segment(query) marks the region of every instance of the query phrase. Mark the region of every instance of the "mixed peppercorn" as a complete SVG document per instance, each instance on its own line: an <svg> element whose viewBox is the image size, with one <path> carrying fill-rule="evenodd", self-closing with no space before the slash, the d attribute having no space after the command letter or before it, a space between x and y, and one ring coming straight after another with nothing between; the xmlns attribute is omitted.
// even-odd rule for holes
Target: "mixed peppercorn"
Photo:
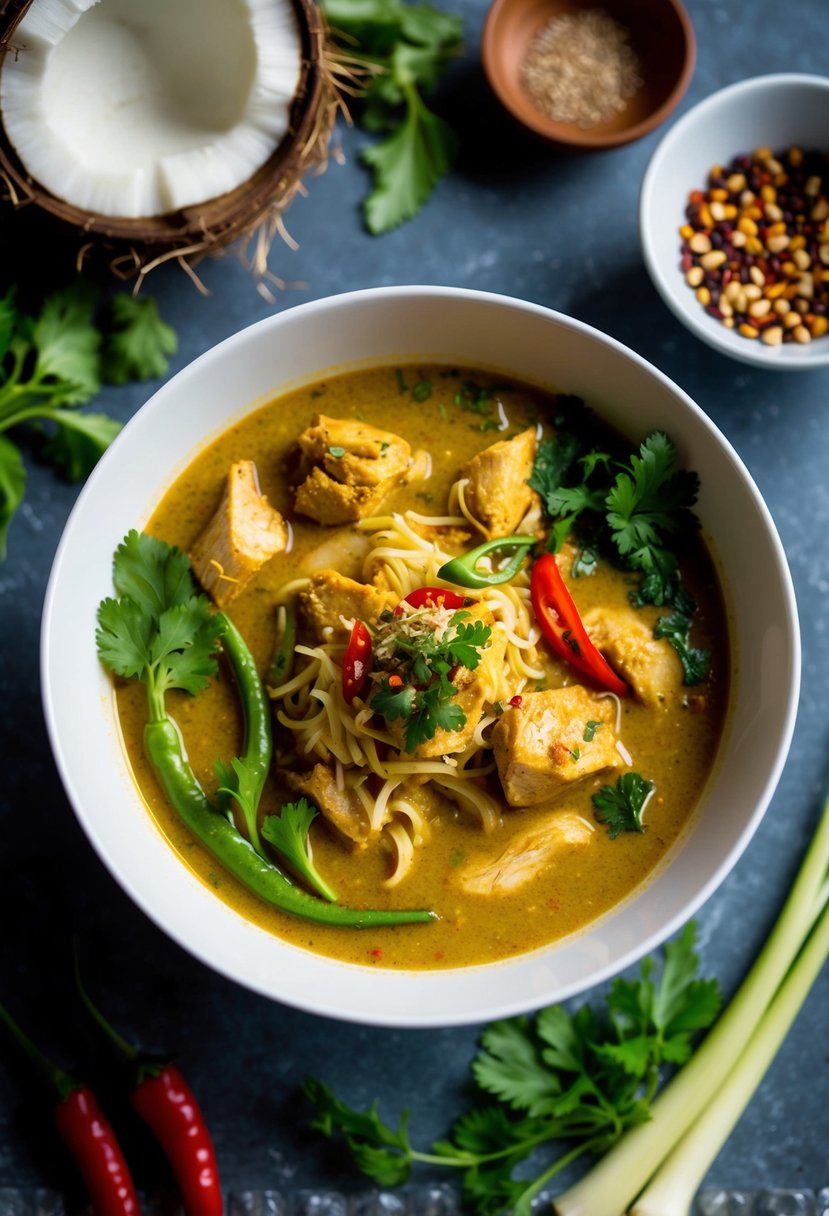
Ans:
<svg viewBox="0 0 829 1216"><path fill-rule="evenodd" d="M707 313L748 339L758 339L771 347L789 342L808 343L829 333L829 154L792 148L778 155L765 147L735 158L726 166L714 166L709 173L707 189L691 191L686 209L686 223L679 229L682 238L681 267L686 281Z"/></svg>

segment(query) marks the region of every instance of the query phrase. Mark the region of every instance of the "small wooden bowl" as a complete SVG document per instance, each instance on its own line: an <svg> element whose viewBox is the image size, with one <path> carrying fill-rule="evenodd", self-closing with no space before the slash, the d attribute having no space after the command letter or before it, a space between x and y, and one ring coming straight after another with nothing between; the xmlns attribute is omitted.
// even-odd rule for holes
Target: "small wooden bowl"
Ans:
<svg viewBox="0 0 829 1216"><path fill-rule="evenodd" d="M484 24L481 46L482 64L491 88L501 103L525 128L553 145L585 150L613 148L633 141L655 130L676 107L690 82L696 60L696 41L691 21L680 0L598 0L594 3L576 0L494 0ZM535 106L521 81L521 66L534 36L556 15L584 13L588 8L600 9L628 30L630 45L639 60L643 82L621 112L589 129L551 119Z"/></svg>

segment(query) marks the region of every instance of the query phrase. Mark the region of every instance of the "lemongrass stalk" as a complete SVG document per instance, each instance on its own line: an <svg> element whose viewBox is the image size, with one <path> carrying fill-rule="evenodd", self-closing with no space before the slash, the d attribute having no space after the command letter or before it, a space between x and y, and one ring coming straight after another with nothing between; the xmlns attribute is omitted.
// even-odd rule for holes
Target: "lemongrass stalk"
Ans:
<svg viewBox="0 0 829 1216"><path fill-rule="evenodd" d="M825 882L829 866L829 803L827 799L819 824L776 924L744 982L687 1064L653 1101L650 1120L629 1130L581 1180L553 1202L557 1216L621 1216L641 1191L669 1153L708 1104L768 1006L827 900Z"/></svg>
<svg viewBox="0 0 829 1216"><path fill-rule="evenodd" d="M829 955L829 908L825 908L814 929L738 1060L710 1104L663 1163L631 1210L631 1216L688 1216L700 1184L766 1073Z"/></svg>

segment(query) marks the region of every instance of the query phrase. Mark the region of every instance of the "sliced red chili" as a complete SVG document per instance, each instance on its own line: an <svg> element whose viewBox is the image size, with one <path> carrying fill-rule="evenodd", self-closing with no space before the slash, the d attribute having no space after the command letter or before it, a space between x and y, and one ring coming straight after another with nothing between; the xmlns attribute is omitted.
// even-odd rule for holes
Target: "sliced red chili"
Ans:
<svg viewBox="0 0 829 1216"><path fill-rule="evenodd" d="M367 626L361 621L357 620L353 625L351 634L344 656L342 678L343 695L346 702L350 705L356 696L360 695L368 683L372 650L372 640Z"/></svg>
<svg viewBox="0 0 829 1216"><path fill-rule="evenodd" d="M443 607L454 610L462 609L470 603L469 598L444 588L426 586L414 590L401 601L415 609L432 606ZM396 617L402 614L402 606L399 605L395 612Z"/></svg>
<svg viewBox="0 0 829 1216"><path fill-rule="evenodd" d="M621 697L627 695L628 687L613 670L589 638L553 554L545 554L534 564L531 575L531 600L542 634L556 655L597 685Z"/></svg>

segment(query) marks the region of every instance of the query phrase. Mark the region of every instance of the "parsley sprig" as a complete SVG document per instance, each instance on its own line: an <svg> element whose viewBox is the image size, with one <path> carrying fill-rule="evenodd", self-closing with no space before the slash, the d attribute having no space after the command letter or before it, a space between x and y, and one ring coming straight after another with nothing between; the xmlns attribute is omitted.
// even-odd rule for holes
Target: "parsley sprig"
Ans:
<svg viewBox="0 0 829 1216"><path fill-rule="evenodd" d="M653 959L644 960L637 978L619 978L610 986L603 1011L584 1005L572 1012L557 1004L534 1015L495 1022L483 1032L480 1051L471 1066L479 1104L458 1119L447 1139L436 1142L428 1153L413 1149L409 1134L409 1112L402 1113L395 1128L382 1121L376 1102L366 1111L353 1110L317 1078L306 1081L306 1093L315 1110L312 1126L327 1136L343 1138L358 1168L382 1187L405 1183L416 1163L462 1170L464 1208L478 1216L493 1216L508 1211L518 1216L529 1216L533 1199L556 1174L582 1155L606 1151L628 1128L646 1121L665 1067L683 1065L691 1054L694 1036L712 1023L721 1005L717 981L699 979L694 926L691 922L665 949L660 976ZM538 1160L534 1176L529 1175L534 1153L552 1141L563 1151L551 1162Z"/></svg>
<svg viewBox="0 0 829 1216"><path fill-rule="evenodd" d="M630 599L638 607L648 604L672 609L670 616L660 617L653 633L668 640L680 656L685 684L699 683L708 672L709 652L690 646L689 634L696 605L682 583L678 552L699 525L693 510L700 484L696 473L675 468L677 452L671 440L662 432L653 432L641 443L638 452L626 457L588 446L588 434L579 422L573 430L563 430L540 444L529 485L538 492L550 523L549 550L557 552L574 530L583 544L574 573L587 574L595 567L595 551L604 551L611 559L642 576Z"/></svg>
<svg viewBox="0 0 829 1216"><path fill-rule="evenodd" d="M457 689L449 675L457 666L473 670L479 665L482 651L490 641L491 627L480 620L468 621L469 613L464 610L454 612L446 625L437 624L433 613L427 610L393 620L380 629L375 640L374 654L390 674L380 677L370 703L372 708L389 722L404 721L405 750L412 753L422 743L433 738L438 730L457 731L466 724L466 714L456 701Z"/></svg>
<svg viewBox="0 0 829 1216"><path fill-rule="evenodd" d="M0 300L0 561L5 556L8 528L25 495L26 473L21 452L10 433L24 427L41 439L42 456L72 482L84 479L120 429L120 423L100 412L82 412L78 409L98 394L104 380L119 384L162 374L168 367L167 357L176 347L175 333L159 319L153 299L134 300L121 294L113 297L99 324L96 318L97 294L82 280L47 297L37 311L30 314L19 309L13 287Z"/></svg>
<svg viewBox="0 0 829 1216"><path fill-rule="evenodd" d="M356 6L349 0L325 0L324 7L334 38L350 61L367 67L371 74L358 106L359 122L368 131L385 132L387 137L365 148L361 157L374 174L374 188L363 204L367 228L376 235L394 228L416 215L455 160L457 139L450 126L426 105L423 95L431 92L460 48L462 20L424 3L407 4L402 0L364 0Z"/></svg>
<svg viewBox="0 0 829 1216"><path fill-rule="evenodd" d="M623 831L640 833L644 832L643 813L646 805L655 788L654 782L643 777L637 772L627 771L618 780L616 786L606 784L592 796L596 818L607 826L610 838L614 839Z"/></svg>

